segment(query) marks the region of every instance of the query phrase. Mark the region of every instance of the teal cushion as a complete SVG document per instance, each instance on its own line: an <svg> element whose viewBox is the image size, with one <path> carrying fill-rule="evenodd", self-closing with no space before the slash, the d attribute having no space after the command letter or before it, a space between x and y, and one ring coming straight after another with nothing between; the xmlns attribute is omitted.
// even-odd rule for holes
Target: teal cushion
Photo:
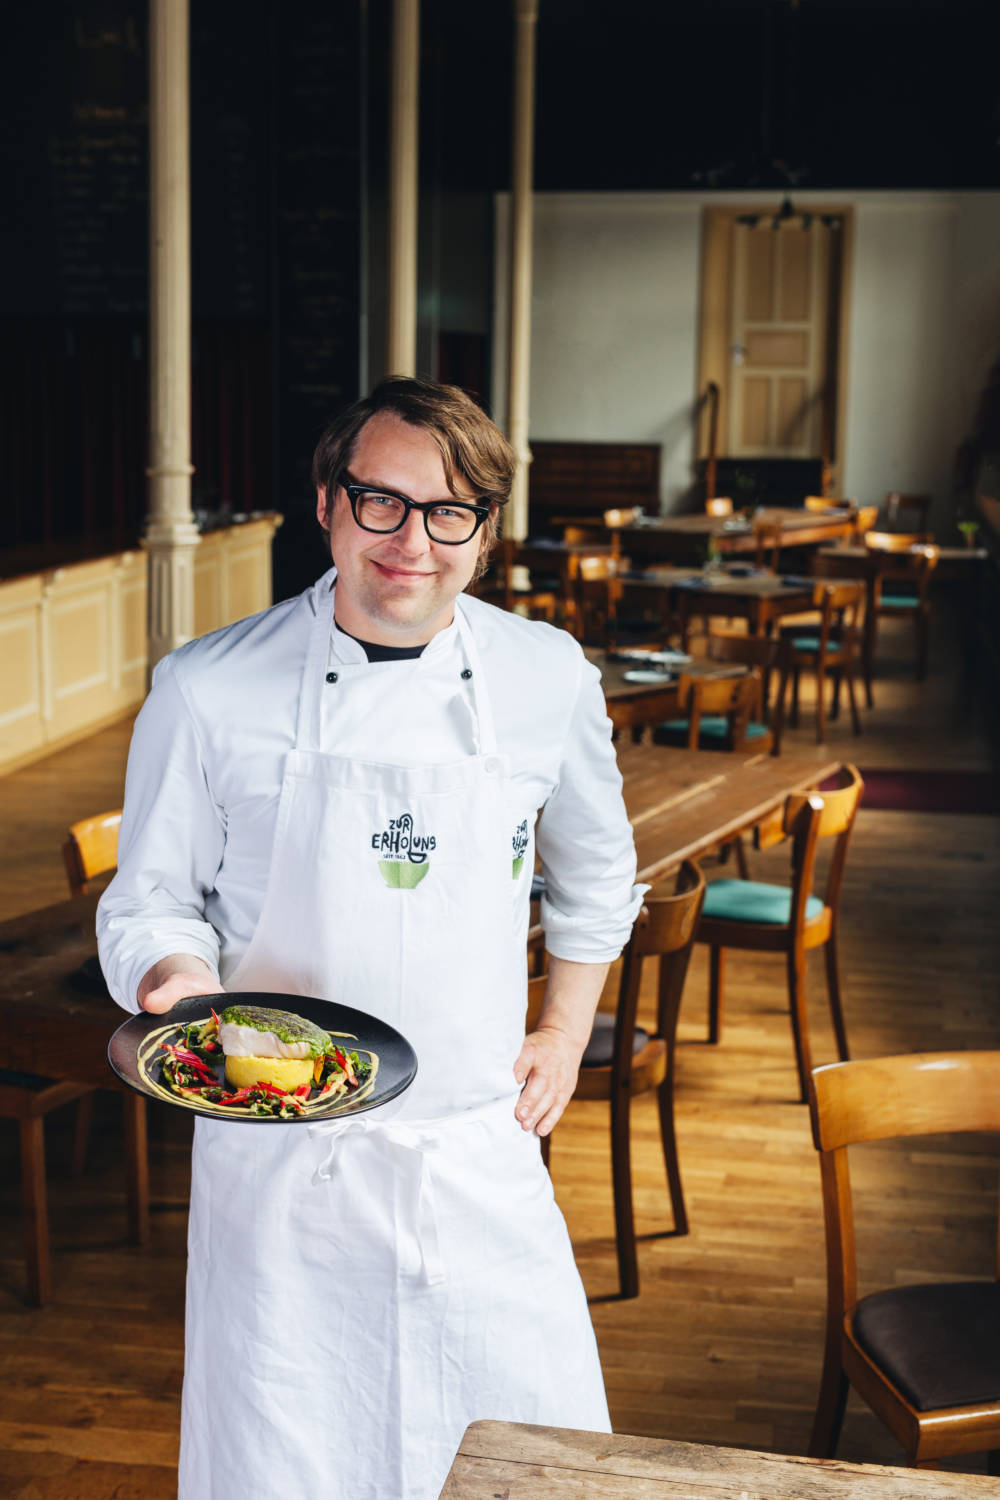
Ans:
<svg viewBox="0 0 1000 1500"><path fill-rule="evenodd" d="M791 891L786 887L759 882L734 879L718 879L707 886L702 916L730 920L775 925L787 925L790 919ZM809 896L806 907L806 918L808 922L820 916L824 908L823 902L815 896Z"/></svg>
<svg viewBox="0 0 1000 1500"><path fill-rule="evenodd" d="M728 738L729 730L729 720L723 715L702 716L699 728L699 745L708 748L716 747ZM660 724L654 728L653 739L655 743L671 743L680 741L686 744L689 731L689 721L685 719L677 719ZM764 736L770 733L765 725L751 721L747 726L746 735L748 739Z"/></svg>
<svg viewBox="0 0 1000 1500"><path fill-rule="evenodd" d="M820 646L819 637L813 636L800 636L791 638L793 650L797 652L817 654ZM837 654L841 648L841 643L833 640L827 640L827 656Z"/></svg>
<svg viewBox="0 0 1000 1500"><path fill-rule="evenodd" d="M918 596L906 594L882 594L880 603L884 607L913 609L918 607L920 602Z"/></svg>

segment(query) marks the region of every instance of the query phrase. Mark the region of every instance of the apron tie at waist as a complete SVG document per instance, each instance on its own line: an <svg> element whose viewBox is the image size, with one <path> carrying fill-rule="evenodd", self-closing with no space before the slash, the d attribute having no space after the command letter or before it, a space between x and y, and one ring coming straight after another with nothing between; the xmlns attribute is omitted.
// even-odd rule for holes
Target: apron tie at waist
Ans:
<svg viewBox="0 0 1000 1500"><path fill-rule="evenodd" d="M430 1158L442 1148L445 1132L463 1130L470 1125L486 1128L489 1116L513 1115L514 1099L503 1098L438 1120L427 1121L381 1120L367 1114L337 1120L319 1121L307 1125L309 1135L318 1141L329 1140L328 1150L313 1173L313 1183L332 1182L343 1167L343 1152L338 1150L338 1142L344 1135L371 1136L385 1147L407 1174L410 1181L416 1176L416 1236L420 1254L420 1280L427 1286L439 1285L446 1279L439 1239L433 1179Z"/></svg>

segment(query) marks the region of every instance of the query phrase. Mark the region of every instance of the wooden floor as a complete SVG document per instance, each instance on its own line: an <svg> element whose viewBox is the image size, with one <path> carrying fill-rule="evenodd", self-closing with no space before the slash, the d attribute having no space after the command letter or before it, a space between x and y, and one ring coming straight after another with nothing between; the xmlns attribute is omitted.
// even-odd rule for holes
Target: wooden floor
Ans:
<svg viewBox="0 0 1000 1500"><path fill-rule="evenodd" d="M819 1375L825 1289L819 1179L804 1106L798 1105L781 963L765 955L731 955L727 1021L720 1047L704 1044L706 964L696 952L681 1014L677 1128L692 1232L673 1238L650 1098L634 1106L641 1296L617 1301L606 1116L600 1105L573 1105L553 1142L552 1173L591 1301L615 1425L619 1431L795 1453L806 1447ZM173 1494L182 1360L188 1126L179 1112L163 1111L152 1121L153 1238L146 1252L126 1246L119 1101L101 1095L93 1157L80 1184L67 1177L71 1108L48 1122L55 1297L41 1312L23 1306L16 1130L7 1122L0 1133L0 1494L27 1500L91 1500L111 1496L156 1500ZM842 960L847 1024L854 1055L1000 1045L997 975L1000 970L1000 818L873 811L862 807L849 860L843 904ZM1000 1151L983 1139L864 1148L856 1161L862 1290L941 1275L992 1275ZM0 858L0 912L29 909L64 895L59 846L67 822L120 801L127 725L0 781L0 818L7 834ZM987 769L989 747L946 631L938 627L932 680L919 689L908 672L906 634L885 638L878 701L857 741L846 723L831 728L830 743L862 767ZM852 1396L839 1453L845 1459L897 1463L900 1449ZM834 1059L820 963L810 969L815 1061ZM786 856L779 850L757 857L756 872L780 879ZM975 1457L953 1466L983 1472Z"/></svg>

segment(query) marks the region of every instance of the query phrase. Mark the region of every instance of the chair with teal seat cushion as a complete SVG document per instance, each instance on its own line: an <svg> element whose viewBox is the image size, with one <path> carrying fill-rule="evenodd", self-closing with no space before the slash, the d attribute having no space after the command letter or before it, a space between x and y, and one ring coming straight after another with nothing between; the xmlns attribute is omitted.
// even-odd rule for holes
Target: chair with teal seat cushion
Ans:
<svg viewBox="0 0 1000 1500"><path fill-rule="evenodd" d="M721 668L716 676L681 675L678 685L678 704L684 715L655 726L652 736L654 743L697 749L743 752L766 752L772 748L773 740L770 728L760 721L761 703L761 672L755 667L727 675Z"/></svg>
<svg viewBox="0 0 1000 1500"><path fill-rule="evenodd" d="M929 592L931 579L940 552L926 533L881 532L871 531L865 535L865 545L879 560L876 615L894 618L908 617L913 620L916 646L916 675L920 681L926 676L929 650L930 599Z"/></svg>
<svg viewBox="0 0 1000 1500"><path fill-rule="evenodd" d="M706 637L706 652L710 660L756 668L761 674L760 696L755 714L748 726L748 739L761 741L758 724L765 725L771 736L770 754L774 756L780 754L788 686L790 680L792 656L789 644L779 636L761 636L732 631L713 631ZM758 742L752 748L759 750L764 747Z"/></svg>
<svg viewBox="0 0 1000 1500"><path fill-rule="evenodd" d="M820 615L815 627L797 625L788 627L783 634L792 652L792 684L791 723L798 725L800 676L803 671L814 673L816 681L816 732L818 742L825 742L827 715L825 697L825 682L828 674L834 683L829 718L834 721L838 716L841 681L846 687L854 734L862 733L855 688L855 669L859 664L858 619L865 601L866 587L865 582L821 579L814 586L813 607Z"/></svg>
<svg viewBox="0 0 1000 1500"><path fill-rule="evenodd" d="M785 954L792 1029L801 1100L806 1100L811 1061L805 991L806 953L813 948L824 947L829 1004L839 1058L847 1059L848 1047L841 1002L837 950L840 893L850 835L863 787L860 775L852 765L841 766L835 789L792 795L781 810L759 826L754 837L760 850L791 840L791 880L788 886L742 879L719 879L708 885L696 940L709 946L709 1041L720 1042L725 952L729 949ZM819 840L834 839L825 888L822 897L812 891Z"/></svg>

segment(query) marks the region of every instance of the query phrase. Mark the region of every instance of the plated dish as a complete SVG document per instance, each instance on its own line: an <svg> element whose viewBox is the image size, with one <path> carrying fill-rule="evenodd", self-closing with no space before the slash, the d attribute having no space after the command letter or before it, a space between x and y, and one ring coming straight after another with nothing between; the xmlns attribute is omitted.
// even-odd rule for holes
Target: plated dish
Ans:
<svg viewBox="0 0 1000 1500"><path fill-rule="evenodd" d="M405 1038L388 1024L365 1012L312 997L254 994L193 996L160 1015L143 1012L124 1021L111 1038L107 1055L113 1069L124 1082L146 1096L206 1117L254 1123L311 1121L373 1109L404 1092L417 1073L417 1056Z"/></svg>

